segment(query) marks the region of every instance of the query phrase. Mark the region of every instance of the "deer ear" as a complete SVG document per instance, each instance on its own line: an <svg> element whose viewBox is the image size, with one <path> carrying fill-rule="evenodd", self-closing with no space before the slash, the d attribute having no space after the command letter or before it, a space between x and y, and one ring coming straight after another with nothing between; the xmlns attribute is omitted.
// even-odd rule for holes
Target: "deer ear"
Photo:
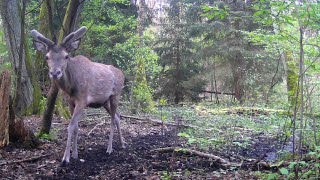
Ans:
<svg viewBox="0 0 320 180"><path fill-rule="evenodd" d="M33 38L33 44L36 50L37 49L39 51L43 52L41 53L46 53L50 47L51 47L55 44L52 41L47 38L37 31L32 29L31 34Z"/></svg>
<svg viewBox="0 0 320 180"><path fill-rule="evenodd" d="M79 40L76 40L68 45L66 48L67 48L67 51L73 51L79 48L81 40L82 39L77 39Z"/></svg>
<svg viewBox="0 0 320 180"><path fill-rule="evenodd" d="M62 46L66 48L67 51L73 51L79 48L81 40L85 34L87 30L88 29L84 26L80 28L77 31L73 32L64 38L64 39L61 44Z"/></svg>
<svg viewBox="0 0 320 180"><path fill-rule="evenodd" d="M34 40L33 43L36 50L41 51L44 55L46 53L48 48L47 49L47 45L41 42L37 41Z"/></svg>

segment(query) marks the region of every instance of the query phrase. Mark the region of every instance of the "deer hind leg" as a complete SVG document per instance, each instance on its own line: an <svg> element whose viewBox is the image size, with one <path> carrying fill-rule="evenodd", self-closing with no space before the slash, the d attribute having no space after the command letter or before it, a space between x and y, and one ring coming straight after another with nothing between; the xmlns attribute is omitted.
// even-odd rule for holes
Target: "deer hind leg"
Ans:
<svg viewBox="0 0 320 180"><path fill-rule="evenodd" d="M110 114L111 117L110 101L108 101L104 104L104 108L107 110L108 114ZM115 120L118 121L120 121L120 115L117 111L115 115ZM116 127L116 123L112 124L115 126L113 127Z"/></svg>
<svg viewBox="0 0 320 180"><path fill-rule="evenodd" d="M110 116L111 116L110 101L107 101L104 106L104 107ZM115 118L117 121L120 121L120 114L117 112L116 111ZM114 124L115 126L115 123Z"/></svg>
<svg viewBox="0 0 320 180"><path fill-rule="evenodd" d="M120 115L116 113L118 103L119 101L119 97L115 96L111 96L110 99L110 104L108 103L106 103L105 107L106 109L109 113L111 117L111 121L110 130L109 140L108 144L107 153L111 153L113 149L112 150L112 145L114 130L116 124L117 129L119 134L120 140L122 147L124 147L124 144L122 139L122 135L120 127Z"/></svg>
<svg viewBox="0 0 320 180"><path fill-rule="evenodd" d="M68 134L66 147L62 161L62 165L66 165L70 160L70 152L72 137L74 135L73 141L74 140L72 152L72 157L76 159L78 158L77 142L78 132L78 122L80 118L84 108L84 106L79 103L75 105L74 111L70 122L68 128Z"/></svg>
<svg viewBox="0 0 320 180"><path fill-rule="evenodd" d="M120 119L121 119L120 115L116 110L115 118L115 122L119 136L120 141L122 149L123 148L125 148L125 141L123 140L122 133L120 126ZM117 106L120 100L120 95L116 95L118 96L114 96Z"/></svg>

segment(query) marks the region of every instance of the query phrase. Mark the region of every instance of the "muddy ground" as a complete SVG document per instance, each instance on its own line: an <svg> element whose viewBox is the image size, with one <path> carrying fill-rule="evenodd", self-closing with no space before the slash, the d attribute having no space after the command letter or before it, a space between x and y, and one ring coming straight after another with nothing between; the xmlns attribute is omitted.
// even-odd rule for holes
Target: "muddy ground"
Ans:
<svg viewBox="0 0 320 180"><path fill-rule="evenodd" d="M153 150L159 148L179 146L194 149L197 147L192 147L183 140L176 136L176 127L168 126L164 129L161 124L150 123L145 121L139 121L127 118L123 118L121 124L123 135L127 144L127 149L121 149L118 135L116 132L113 145L114 149L113 153L109 155L106 153L109 131L109 127L110 119L100 115L86 116L85 114L79 124L79 138L78 142L79 160L73 160L65 167L61 167L60 163L64 150L66 141L68 121L55 117L52 126L53 140L48 140L42 139L40 145L35 149L30 149L18 146L20 144L12 144L4 149L0 149L0 175L1 179L151 179L257 179L250 174L251 170L250 167L239 167L227 169L211 159L188 155L179 152L174 154L170 153L159 153ZM235 162L239 162L245 158L258 158L272 147L269 142L265 143L261 148L254 147L248 148L239 154L223 151L211 151L210 153ZM42 118L35 116L25 118L25 124L37 132ZM264 142L260 140L258 135L256 140Z"/></svg>

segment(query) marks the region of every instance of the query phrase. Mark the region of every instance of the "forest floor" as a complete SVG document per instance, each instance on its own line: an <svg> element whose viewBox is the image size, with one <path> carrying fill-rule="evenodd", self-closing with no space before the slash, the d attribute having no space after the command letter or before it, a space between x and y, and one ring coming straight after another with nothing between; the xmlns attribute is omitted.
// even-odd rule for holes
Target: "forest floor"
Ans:
<svg viewBox="0 0 320 180"><path fill-rule="evenodd" d="M150 180L163 179L258 179L254 174L254 161L259 158L265 159L270 151L274 151L274 139L266 138L264 134L260 132L251 133L251 142L256 142L243 148L231 148L227 151L223 148L219 150L210 148L206 150L206 152L224 159L238 165L226 167L213 159L185 153L183 152L160 152L156 149L170 147L176 147L203 151L193 144L191 144L184 138L177 136L177 126L171 125L164 126L160 123L139 120L132 118L122 118L121 125L124 138L127 144L125 149L120 148L119 137L116 132L113 143L114 150L110 155L106 153L109 131L110 118L103 113L89 112L88 110L79 123L79 137L78 142L79 160L70 159L71 161L67 166L61 167L60 164L63 154L66 142L68 121L55 117L52 126L52 132L48 139L41 139L40 145L34 149L30 149L21 147L17 144L12 144L5 148L0 150L0 179L146 179ZM41 122L41 118L37 116L25 117L25 125L37 133ZM243 162L251 162L247 164Z"/></svg>

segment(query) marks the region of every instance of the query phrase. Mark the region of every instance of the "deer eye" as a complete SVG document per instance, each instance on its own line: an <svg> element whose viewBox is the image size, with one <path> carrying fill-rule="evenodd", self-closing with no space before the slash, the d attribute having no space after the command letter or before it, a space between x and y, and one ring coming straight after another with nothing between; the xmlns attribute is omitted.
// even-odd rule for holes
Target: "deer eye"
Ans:
<svg viewBox="0 0 320 180"><path fill-rule="evenodd" d="M65 59L69 59L69 55L67 55L66 54Z"/></svg>
<svg viewBox="0 0 320 180"><path fill-rule="evenodd" d="M47 56L45 56L45 59L48 60L50 58Z"/></svg>

